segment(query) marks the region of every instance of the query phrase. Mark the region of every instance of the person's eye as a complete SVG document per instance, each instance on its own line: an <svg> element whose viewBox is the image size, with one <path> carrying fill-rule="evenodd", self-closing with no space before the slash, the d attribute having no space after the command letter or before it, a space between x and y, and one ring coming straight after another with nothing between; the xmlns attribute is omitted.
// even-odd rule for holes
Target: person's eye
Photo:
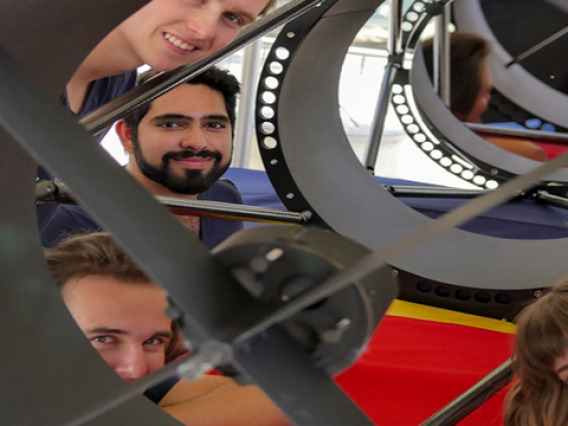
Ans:
<svg viewBox="0 0 568 426"><path fill-rule="evenodd" d="M182 126L179 122L171 121L166 121L168 122L164 122L158 123L158 127L166 129L177 129L182 128Z"/></svg>
<svg viewBox="0 0 568 426"><path fill-rule="evenodd" d="M98 343L103 344L113 343L114 341L113 336L103 335L101 336L96 336L91 338L90 341L94 343Z"/></svg>
<svg viewBox="0 0 568 426"><path fill-rule="evenodd" d="M226 12L224 15L227 20L233 24L239 26L244 26L243 21L237 14L229 12Z"/></svg>
<svg viewBox="0 0 568 426"><path fill-rule="evenodd" d="M144 342L144 345L155 346L162 346L166 344L166 339L159 337L154 337L149 339Z"/></svg>
<svg viewBox="0 0 568 426"><path fill-rule="evenodd" d="M210 122L206 124L207 127L212 129L219 130L224 129L227 127L226 123L220 122Z"/></svg>

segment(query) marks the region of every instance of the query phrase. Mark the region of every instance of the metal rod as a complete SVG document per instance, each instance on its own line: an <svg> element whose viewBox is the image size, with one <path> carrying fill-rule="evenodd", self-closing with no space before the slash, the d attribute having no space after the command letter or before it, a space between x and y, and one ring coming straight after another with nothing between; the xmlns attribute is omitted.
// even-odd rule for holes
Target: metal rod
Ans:
<svg viewBox="0 0 568 426"><path fill-rule="evenodd" d="M382 185L385 190L397 197L417 197L440 198L473 198L488 192L484 190L468 189L464 189L441 187L419 186L404 186Z"/></svg>
<svg viewBox="0 0 568 426"><path fill-rule="evenodd" d="M568 133L563 132L541 131L537 130L517 129L474 123L462 123L472 130L478 132L484 132L497 134L511 136L517 136L529 138L533 138L568 142Z"/></svg>
<svg viewBox="0 0 568 426"><path fill-rule="evenodd" d="M302 224L307 222L313 214L309 211L299 212L293 212L269 208L206 200L189 200L181 198L162 196L155 196L157 201L181 214L190 214L203 213L198 215L210 217L281 224ZM69 188L63 182L45 181L40 181L36 183L36 201L43 201L56 202L68 204L77 204Z"/></svg>
<svg viewBox="0 0 568 426"><path fill-rule="evenodd" d="M505 63L505 67L507 68L525 59L545 47L549 44L557 40L567 34L568 34L568 26L567 26L547 38L529 49L525 51L506 64Z"/></svg>
<svg viewBox="0 0 568 426"><path fill-rule="evenodd" d="M369 136L365 157L365 166L373 175L380 147L386 116L388 109L393 86L398 68L398 64L388 63L385 68L379 96L371 126L371 132Z"/></svg>
<svg viewBox="0 0 568 426"><path fill-rule="evenodd" d="M540 202L545 202L550 205L566 209L568 208L568 199L560 196L548 193L546 190L538 190L535 195L535 199Z"/></svg>
<svg viewBox="0 0 568 426"><path fill-rule="evenodd" d="M193 64L183 66L171 71L162 73L146 83L135 88L83 117L79 122L90 132L94 135L101 133L116 121L146 103L151 101L193 77L218 61L225 58L231 54L271 31L301 15L323 0L294 0L279 8L267 16L244 28L233 42L224 48Z"/></svg>
<svg viewBox="0 0 568 426"><path fill-rule="evenodd" d="M451 55L450 48L450 35L448 29L450 22L450 3L443 8L442 13L435 17L435 31L433 45L433 85L445 106L450 107L451 101L451 72L450 59Z"/></svg>
<svg viewBox="0 0 568 426"><path fill-rule="evenodd" d="M496 369L486 376L463 394L422 423L419 426L446 426L455 425L509 383L512 377L511 360L509 359Z"/></svg>
<svg viewBox="0 0 568 426"><path fill-rule="evenodd" d="M177 212L188 214L203 213L202 216L220 218L284 224L303 224L309 220L311 216L311 212L307 211L298 213L268 208L205 200L189 200L172 197L162 196L155 196L160 203L169 207Z"/></svg>
<svg viewBox="0 0 568 426"><path fill-rule="evenodd" d="M402 50L402 30L401 32L403 2L400 0L390 0L390 11L388 25L388 37L387 42L388 62L385 67L379 94L371 126L371 131L368 138L365 156L365 166L373 175L379 151L386 116L389 104L397 69L400 68Z"/></svg>
<svg viewBox="0 0 568 426"><path fill-rule="evenodd" d="M402 33L401 26L402 28L403 5L403 1L399 0L389 0L390 7L390 11L388 25L388 30L387 49L390 55L398 55L403 52L402 43Z"/></svg>

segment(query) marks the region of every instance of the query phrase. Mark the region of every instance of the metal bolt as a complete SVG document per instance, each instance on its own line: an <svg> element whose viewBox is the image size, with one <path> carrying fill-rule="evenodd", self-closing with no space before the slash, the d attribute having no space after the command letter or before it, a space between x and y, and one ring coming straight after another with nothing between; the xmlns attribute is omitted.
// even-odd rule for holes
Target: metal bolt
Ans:
<svg viewBox="0 0 568 426"><path fill-rule="evenodd" d="M321 338L324 342L333 344L338 343L341 339L344 333L351 325L351 320L347 318L344 318L335 324L334 328L325 330L321 334Z"/></svg>

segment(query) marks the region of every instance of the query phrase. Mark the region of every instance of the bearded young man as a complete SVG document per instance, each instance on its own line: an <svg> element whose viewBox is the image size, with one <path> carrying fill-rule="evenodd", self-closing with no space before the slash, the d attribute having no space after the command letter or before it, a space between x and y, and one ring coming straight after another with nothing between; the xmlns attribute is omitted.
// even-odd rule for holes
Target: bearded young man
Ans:
<svg viewBox="0 0 568 426"><path fill-rule="evenodd" d="M240 87L236 78L226 71L213 67L186 83L182 84L150 103L143 106L116 124L117 133L126 151L131 155L125 169L153 195L171 196L180 198L210 200L235 203L243 203L238 190L230 181L220 179L231 163L236 103ZM100 231L100 227L80 206L60 205L47 223L39 223L43 246L49 247L68 234ZM198 236L206 246L211 248L243 227L240 221L181 215L176 216L188 230Z"/></svg>

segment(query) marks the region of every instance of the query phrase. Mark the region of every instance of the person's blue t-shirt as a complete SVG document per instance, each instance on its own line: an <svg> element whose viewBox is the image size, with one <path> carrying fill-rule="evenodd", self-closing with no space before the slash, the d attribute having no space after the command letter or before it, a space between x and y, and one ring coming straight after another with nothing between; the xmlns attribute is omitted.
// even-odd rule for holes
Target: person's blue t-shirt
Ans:
<svg viewBox="0 0 568 426"><path fill-rule="evenodd" d="M38 204L41 209L50 213L41 216L38 223L43 247L51 247L61 240L68 236L79 233L87 233L101 231L100 225L89 215L85 209L78 205L47 202ZM213 248L229 236L243 228L242 220L221 219L208 217L200 217L200 240L209 248ZM242 204L242 198L236 186L229 180L222 179L217 181L206 191L198 195L199 200L217 201L238 204Z"/></svg>
<svg viewBox="0 0 568 426"><path fill-rule="evenodd" d="M97 80L91 83L89 87L82 106L79 112L75 114L79 118L97 109L103 105L113 100L134 88L136 84L137 74L137 70L131 71ZM41 180L50 180L53 178L41 165L38 169L37 179ZM60 101L71 113L71 109L69 105L66 91L64 91L60 97ZM47 214L47 211L40 214Z"/></svg>

